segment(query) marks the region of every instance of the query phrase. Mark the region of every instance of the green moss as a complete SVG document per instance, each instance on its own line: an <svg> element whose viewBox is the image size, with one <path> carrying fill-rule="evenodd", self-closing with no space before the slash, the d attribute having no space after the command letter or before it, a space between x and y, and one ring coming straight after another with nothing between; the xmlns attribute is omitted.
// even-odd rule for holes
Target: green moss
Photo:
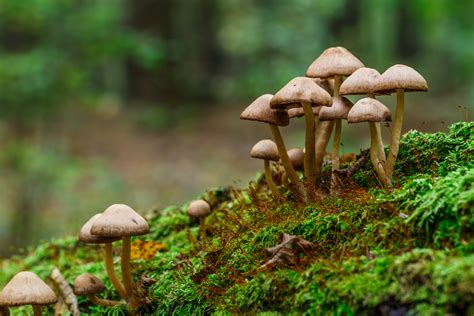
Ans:
<svg viewBox="0 0 474 316"><path fill-rule="evenodd" d="M162 243L167 247L148 261L141 259L131 262L135 277L145 274L157 281L150 289L151 304L139 310L143 314L201 315L205 314L228 315L239 313L262 315L375 315L391 312L418 315L473 314L474 310L474 195L473 122L453 124L448 133L425 134L413 131L405 135L401 142L399 161L396 166L396 189L389 191L370 189L375 182L370 163L356 174L356 181L339 197L329 198L312 205L301 205L291 199L285 203L275 203L259 182L253 182L247 190L226 189L209 191L205 196L213 205L213 213L207 218L208 236L202 248L198 241L199 222L188 218L185 207L170 207L150 216L151 233L141 238ZM53 266L58 266L71 283L77 275L85 272L94 273L105 281L107 291L103 296L114 300L117 296L105 275L100 248L80 244L71 237L43 244L27 253L3 262L0 283L4 283L19 270L32 270L46 280ZM302 256L297 267L278 266L271 270L260 270L261 266L269 259L265 249L277 244L282 233L299 235L317 245L312 256ZM90 305L86 299L78 298L82 312L99 315L125 315L125 306L106 309ZM22 308L11 310L17 314L26 312Z"/></svg>

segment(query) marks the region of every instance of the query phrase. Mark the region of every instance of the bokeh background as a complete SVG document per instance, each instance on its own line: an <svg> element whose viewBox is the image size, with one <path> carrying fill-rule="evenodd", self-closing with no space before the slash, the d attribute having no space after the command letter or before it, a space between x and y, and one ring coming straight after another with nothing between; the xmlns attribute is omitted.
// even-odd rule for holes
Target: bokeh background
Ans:
<svg viewBox="0 0 474 316"><path fill-rule="evenodd" d="M257 140L271 137L267 127L255 122L239 121L239 114L253 99L264 93L273 93L293 77L304 74L308 65L328 46L345 46L366 64L382 72L394 63L405 63L417 69L429 82L430 92L408 94L405 130L416 128L422 131L444 130L451 122L472 119L474 96L474 33L473 26L474 0L271 0L267 1L247 0L114 0L0 0L0 258L47 238L76 232L89 217L113 203L127 203L142 212L172 204L182 204L209 188L230 185L244 186L262 167L261 162L249 159L249 150ZM366 125L343 126L343 153L356 152L369 144ZM304 144L303 123L297 120L283 130L289 148ZM395 98L383 97L382 101L394 110ZM387 140L388 126L383 132Z"/></svg>

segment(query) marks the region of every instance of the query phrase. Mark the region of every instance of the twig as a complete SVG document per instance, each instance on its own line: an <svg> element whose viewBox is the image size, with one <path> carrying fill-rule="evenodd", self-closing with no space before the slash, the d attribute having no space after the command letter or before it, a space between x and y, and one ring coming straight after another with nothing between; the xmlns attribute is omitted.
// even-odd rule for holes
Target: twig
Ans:
<svg viewBox="0 0 474 316"><path fill-rule="evenodd" d="M348 178L355 174L358 170L364 166L368 158L369 153L369 149L363 149L365 150L361 150L361 152L360 156L356 162L347 168L345 169L338 170L334 171L339 175L337 176L343 176Z"/></svg>
<svg viewBox="0 0 474 316"><path fill-rule="evenodd" d="M68 282L61 273L59 269L55 267L51 274L51 278L53 282L56 286L63 301L73 316L79 316L80 313L76 296L75 296L71 287Z"/></svg>

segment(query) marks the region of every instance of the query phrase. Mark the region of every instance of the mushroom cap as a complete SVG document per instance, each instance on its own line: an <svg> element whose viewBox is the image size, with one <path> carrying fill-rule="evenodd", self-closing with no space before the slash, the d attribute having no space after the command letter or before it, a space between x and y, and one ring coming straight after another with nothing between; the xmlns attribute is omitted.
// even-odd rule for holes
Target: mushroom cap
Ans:
<svg viewBox="0 0 474 316"><path fill-rule="evenodd" d="M287 111L290 119L297 117L301 117L304 116L304 110L302 107L298 107L296 108L292 108ZM318 116L321 110L322 106L313 106L312 109L314 115L317 116Z"/></svg>
<svg viewBox="0 0 474 316"><path fill-rule="evenodd" d="M0 294L0 306L8 306L33 305L42 305L51 304L57 302L57 297L53 290L34 273L27 271L23 271L15 275L4 288Z"/></svg>
<svg viewBox="0 0 474 316"><path fill-rule="evenodd" d="M105 290L105 286L101 280L97 277L88 273L79 275L75 280L73 290L74 294L79 295L85 295L96 294L101 292Z"/></svg>
<svg viewBox="0 0 474 316"><path fill-rule="evenodd" d="M93 244L100 244L113 242L121 239L119 238L121 237L106 237L94 235L91 234L91 230L92 226L97 219L98 218L103 214L99 213L90 218L82 227L79 234L79 239L81 242Z"/></svg>
<svg viewBox="0 0 474 316"><path fill-rule="evenodd" d="M189 216L199 218L208 216L211 212L210 205L205 201L201 199L202 200L195 200L190 203L188 209L188 214Z"/></svg>
<svg viewBox="0 0 474 316"><path fill-rule="evenodd" d="M391 121L391 113L389 109L383 104L379 101L375 99L371 98L363 98L354 104L352 108L349 112L347 117L348 123L367 122L374 122Z"/></svg>
<svg viewBox="0 0 474 316"><path fill-rule="evenodd" d="M334 89L334 79L330 78L311 78L316 84L325 90L331 95L333 95Z"/></svg>
<svg viewBox="0 0 474 316"><path fill-rule="evenodd" d="M305 102L311 103L312 106L330 106L332 102L331 95L315 83L312 79L304 77L296 77L289 82L274 95L270 102L271 109L287 109L297 107L301 107L300 103Z"/></svg>
<svg viewBox="0 0 474 316"><path fill-rule="evenodd" d="M267 123L279 126L285 126L289 125L289 121L288 112L279 110L274 110L270 108L270 101L274 95L268 94L264 94L251 103L240 115L240 119L258 121Z"/></svg>
<svg viewBox="0 0 474 316"><path fill-rule="evenodd" d="M347 116L353 104L351 101L344 97L338 97L333 97L333 105L330 107L325 107L320 110L319 117L320 121L325 121L339 119L347 119Z"/></svg>
<svg viewBox="0 0 474 316"><path fill-rule="evenodd" d="M115 204L108 207L101 216L96 219L93 224L91 230L91 234L108 237L118 237L142 235L149 232L149 226L146 220L130 207L123 204Z"/></svg>
<svg viewBox="0 0 474 316"><path fill-rule="evenodd" d="M307 70L306 75L308 77L326 78L335 76L336 75L347 76L351 74L359 68L364 67L363 63L349 51L343 47L332 47L327 49L311 64Z"/></svg>
<svg viewBox="0 0 474 316"><path fill-rule="evenodd" d="M267 160L278 161L280 158L277 146L272 140L265 139L260 141L253 146L251 150L251 157L253 158Z"/></svg>
<svg viewBox="0 0 474 316"><path fill-rule="evenodd" d="M358 69L354 72L347 78L343 82L340 87L340 95L354 95L363 94L374 93L374 89L378 83L380 79L381 75L376 69L365 67Z"/></svg>
<svg viewBox="0 0 474 316"><path fill-rule="evenodd" d="M295 170L302 170L304 166L304 153L302 149L300 148L292 148L287 151L287 153L293 166Z"/></svg>
<svg viewBox="0 0 474 316"><path fill-rule="evenodd" d="M420 74L414 69L406 65L396 64L387 69L381 76L379 81L374 90L378 93L391 93L396 92L397 89L402 89L407 92L414 91L428 91L428 85L426 81L421 74Z"/></svg>

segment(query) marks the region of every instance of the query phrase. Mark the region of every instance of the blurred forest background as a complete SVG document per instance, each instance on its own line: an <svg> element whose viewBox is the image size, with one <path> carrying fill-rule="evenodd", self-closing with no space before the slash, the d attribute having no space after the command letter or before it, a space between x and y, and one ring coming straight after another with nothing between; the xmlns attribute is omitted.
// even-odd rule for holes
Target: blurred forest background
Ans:
<svg viewBox="0 0 474 316"><path fill-rule="evenodd" d="M93 214L113 203L126 203L141 211L182 203L211 187L227 185L245 185L261 168L261 162L249 159L249 149L258 139L271 137L266 127L256 123L239 121L239 112L254 99L264 93L273 93L293 77L304 74L308 66L326 47L339 45L348 48L366 64L382 72L392 64L403 63L413 66L429 81L429 94L414 93L407 96L406 130L414 128L424 131L443 130L453 121L472 119L474 96L474 33L473 26L474 0L273 0L269 1L243 0L115 0L0 0L0 257L49 237L74 232ZM357 152L368 144L368 132L364 126L343 126L343 152ZM302 121L282 130L290 147L304 144ZM385 97L381 100L394 110L394 98Z"/></svg>

